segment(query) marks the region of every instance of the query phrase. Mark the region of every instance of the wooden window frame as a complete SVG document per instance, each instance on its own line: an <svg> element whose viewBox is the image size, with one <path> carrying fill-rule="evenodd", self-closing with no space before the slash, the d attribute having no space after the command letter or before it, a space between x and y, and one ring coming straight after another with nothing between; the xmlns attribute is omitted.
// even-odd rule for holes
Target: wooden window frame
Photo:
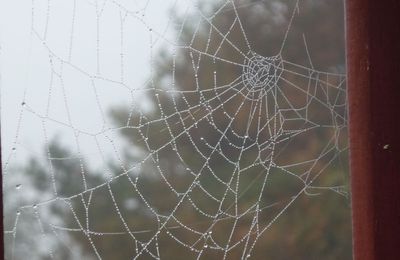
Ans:
<svg viewBox="0 0 400 260"><path fill-rule="evenodd" d="M346 0L346 9L347 80L349 108L350 162L353 232L353 259L358 260L400 260L400 117L400 85L400 1L396 0L379 1L369 0Z"/></svg>

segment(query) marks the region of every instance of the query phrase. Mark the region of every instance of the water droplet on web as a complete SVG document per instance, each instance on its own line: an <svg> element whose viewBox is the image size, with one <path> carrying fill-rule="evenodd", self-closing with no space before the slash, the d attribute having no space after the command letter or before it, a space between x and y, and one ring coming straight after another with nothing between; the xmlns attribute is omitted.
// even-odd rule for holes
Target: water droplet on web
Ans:
<svg viewBox="0 0 400 260"><path fill-rule="evenodd" d="M22 185L23 184L18 184L14 187L18 190L21 189Z"/></svg>
<svg viewBox="0 0 400 260"><path fill-rule="evenodd" d="M37 204L35 204L31 207L33 207L33 209L37 209Z"/></svg>
<svg viewBox="0 0 400 260"><path fill-rule="evenodd" d="M18 216L22 213L18 210L17 212L16 212L17 217Z"/></svg>

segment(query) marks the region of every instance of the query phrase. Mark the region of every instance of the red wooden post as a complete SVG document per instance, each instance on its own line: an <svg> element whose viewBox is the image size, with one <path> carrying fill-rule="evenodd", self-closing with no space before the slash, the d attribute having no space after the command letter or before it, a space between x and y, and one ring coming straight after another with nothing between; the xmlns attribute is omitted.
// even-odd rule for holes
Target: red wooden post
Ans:
<svg viewBox="0 0 400 260"><path fill-rule="evenodd" d="M367 0L346 0L346 7L347 67L348 71L349 115L351 170L352 206L353 222L353 247L355 260L377 260L400 259L400 87L400 1L396 0L381 1Z"/></svg>

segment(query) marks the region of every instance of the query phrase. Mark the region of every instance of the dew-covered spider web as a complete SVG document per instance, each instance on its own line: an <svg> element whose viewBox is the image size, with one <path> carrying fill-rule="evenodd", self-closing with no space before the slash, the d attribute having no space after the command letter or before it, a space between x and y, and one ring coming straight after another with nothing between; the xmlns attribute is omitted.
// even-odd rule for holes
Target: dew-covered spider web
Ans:
<svg viewBox="0 0 400 260"><path fill-rule="evenodd" d="M26 38L2 38L2 140L6 259L351 259L350 225L347 180L347 119L343 29L343 3L339 1L222 0L218 1L172 0L167 1L145 0L31 0L12 9L13 3L3 4L10 19ZM14 25L4 18L2 22L3 28Z"/></svg>

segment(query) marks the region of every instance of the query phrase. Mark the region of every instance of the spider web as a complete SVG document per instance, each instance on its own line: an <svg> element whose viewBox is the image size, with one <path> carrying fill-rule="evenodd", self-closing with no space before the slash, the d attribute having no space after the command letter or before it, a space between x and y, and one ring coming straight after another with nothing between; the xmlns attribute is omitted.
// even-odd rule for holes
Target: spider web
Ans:
<svg viewBox="0 0 400 260"><path fill-rule="evenodd" d="M166 21L158 24L148 17L157 14L157 1L68 1L68 14L63 15L63 5L55 1L36 1L32 2L31 40L30 47L42 50L30 53L32 66L45 60L46 67L37 72L32 68L31 78L43 78L43 93L37 85L27 87L20 105L17 124L8 158L3 158L3 173L6 192L18 198L5 200L11 209L7 216L10 224L5 236L10 240L10 259L19 259L17 250L27 242L35 253L57 260L63 250L72 252L79 243L86 243L91 252L86 258L103 259L102 241L123 241L130 249L130 259L170 259L167 246L174 244L184 255L184 259L199 259L210 255L219 259L257 259L256 249L276 223L296 205L329 192L347 198L345 163L341 162L347 151L347 127L345 74L332 70L322 71L314 67L306 35L301 33L302 45L297 47L307 62L303 63L288 60L284 54L291 39L292 28L301 14L301 1L293 1L289 4L274 2L276 21L284 24L278 49L269 55L258 52L260 43L253 42L249 37L241 11L258 6L264 2L220 1L215 4L173 0L172 7L180 18L170 15ZM21 139L26 130L43 137L46 154L39 164L45 167L45 175L36 182L43 192L25 188L38 171L31 164L28 172L11 169L24 159L23 153L39 156ZM85 13L95 18L90 43L86 43L81 30ZM55 133L63 133L60 137L74 152L59 152L54 146ZM144 42L148 56L142 56L135 48L137 42ZM87 57L76 57L77 48L88 48ZM94 219L106 219L109 214L116 223L110 225ZM109 104L106 98L115 92L122 93ZM138 75L141 66L148 69L149 77ZM107 30L107 22L112 19L118 25ZM289 13L287 20L279 21L279 14ZM29 97L35 90L39 92L37 100ZM70 221L63 220L62 215L70 215ZM281 191L278 185L291 186ZM132 32L136 38L128 43ZM111 113L112 120L106 113L112 107Z"/></svg>

